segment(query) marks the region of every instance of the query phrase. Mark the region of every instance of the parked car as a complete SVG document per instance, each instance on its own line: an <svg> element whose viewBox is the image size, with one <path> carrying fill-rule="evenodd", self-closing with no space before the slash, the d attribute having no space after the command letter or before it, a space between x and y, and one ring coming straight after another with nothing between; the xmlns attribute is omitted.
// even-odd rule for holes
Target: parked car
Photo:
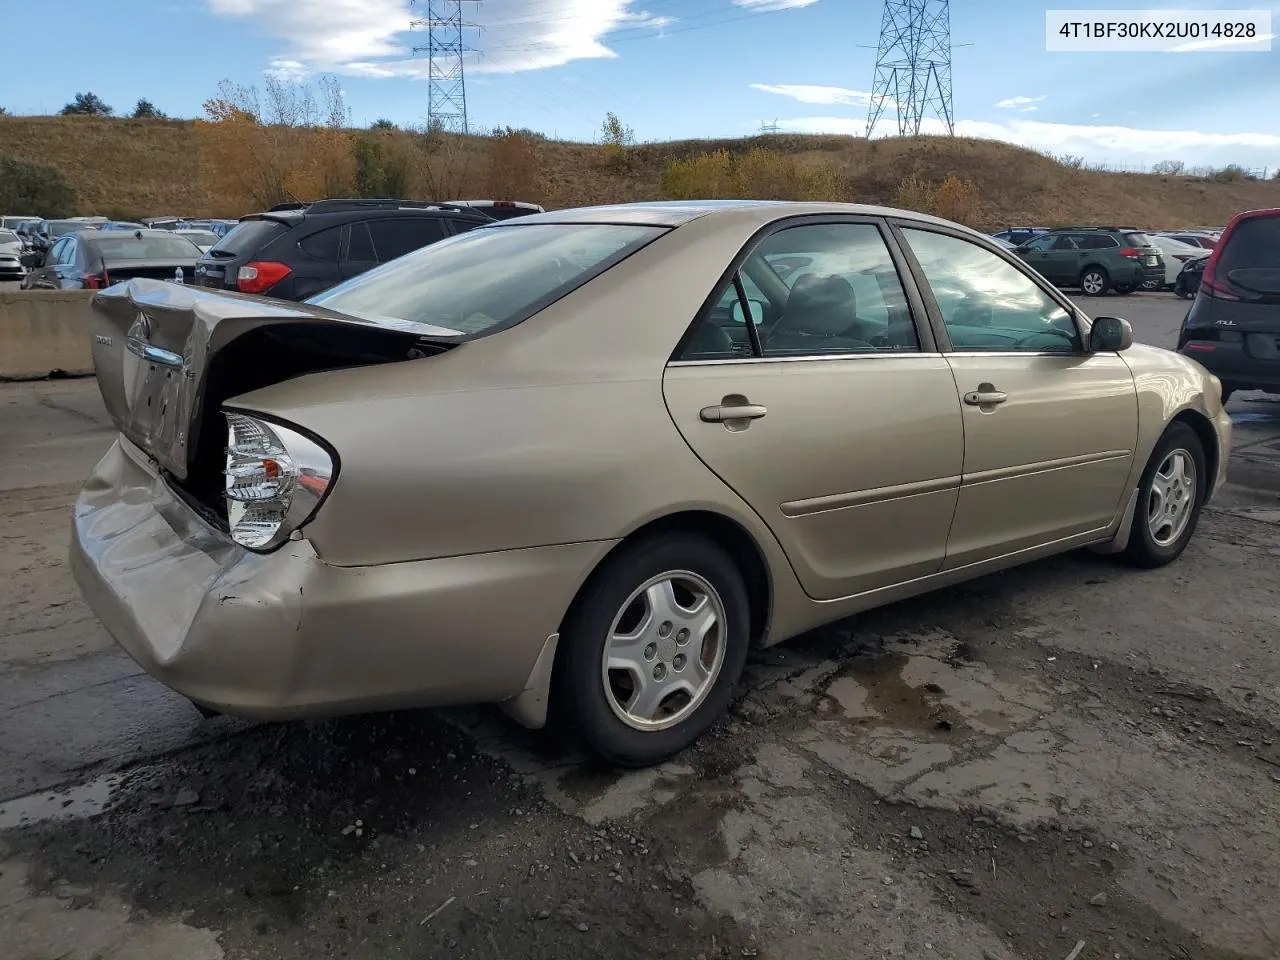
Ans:
<svg viewBox="0 0 1280 960"><path fill-rule="evenodd" d="M42 220L32 234L32 249L42 254L46 253L56 240L68 234L86 230L97 229L97 225L78 219Z"/></svg>
<svg viewBox="0 0 1280 960"><path fill-rule="evenodd" d="M1230 222L1203 267L1196 296L1180 329L1178 352L1197 361L1221 379L1224 399L1236 391L1254 389L1280 394L1280 207L1242 212Z"/></svg>
<svg viewBox="0 0 1280 960"><path fill-rule="evenodd" d="M494 221L481 213L441 204L393 200L334 200L288 205L245 217L201 258L195 274L199 285L302 301L338 283L419 248Z"/></svg>
<svg viewBox="0 0 1280 960"><path fill-rule="evenodd" d="M185 222L182 218L168 216L166 217L158 217L142 218L143 225L150 229L174 230L179 225Z"/></svg>
<svg viewBox="0 0 1280 960"><path fill-rule="evenodd" d="M173 232L177 235L190 241L198 247L202 254L206 253L220 240L219 236L210 230L193 228L188 225L183 225Z"/></svg>
<svg viewBox="0 0 1280 960"><path fill-rule="evenodd" d="M1146 234L1134 228L1109 226L1054 229L1019 246L1018 255L1050 281L1060 286L1078 286L1086 296L1100 296L1110 291L1121 294L1131 293L1148 280L1163 282L1165 270L1162 254Z"/></svg>
<svg viewBox="0 0 1280 960"><path fill-rule="evenodd" d="M99 229L105 231L134 231L143 229L147 229L144 224L136 222L126 221L107 221L99 224Z"/></svg>
<svg viewBox="0 0 1280 960"><path fill-rule="evenodd" d="M15 230L25 222L37 221L41 218L31 216L11 215L0 216L0 229Z"/></svg>
<svg viewBox="0 0 1280 960"><path fill-rule="evenodd" d="M55 242L41 265L30 271L24 280L25 289L100 289L133 277L173 279L180 268L187 283L193 274L200 250L190 241L167 231L139 230L134 232L90 230L64 236Z"/></svg>
<svg viewBox="0 0 1280 960"><path fill-rule="evenodd" d="M210 230L220 237L224 236L238 224L238 220L224 220L211 220L209 226Z"/></svg>
<svg viewBox="0 0 1280 960"><path fill-rule="evenodd" d="M1207 258L1210 251L1202 247L1187 244L1168 236L1157 234L1149 235L1152 243L1160 250L1164 263L1164 276L1158 281L1153 278L1144 282L1143 289L1154 290L1174 287L1178 277L1186 263L1192 260Z"/></svg>
<svg viewBox="0 0 1280 960"><path fill-rule="evenodd" d="M23 250L22 242L14 231L8 229L0 228L0 280L19 280L25 275L25 269L21 261Z"/></svg>
<svg viewBox="0 0 1280 960"><path fill-rule="evenodd" d="M1084 316L1065 296L982 234L921 214L860 205L741 202L624 205L552 212L488 225L414 251L298 305L134 279L96 295L92 350L103 399L120 433L75 504L71 567L91 607L142 667L207 710L274 719L464 702L498 702L528 726L542 726L550 709L606 759L629 766L659 762L689 744L727 709L751 644L770 645L862 610L1086 544L1149 568L1174 561L1192 536L1201 507L1224 480L1232 430L1214 376L1183 356L1134 343L1125 320ZM809 261L783 279L769 264L780 255Z"/></svg>
<svg viewBox="0 0 1280 960"><path fill-rule="evenodd" d="M1182 267L1175 281L1174 288L1175 295L1183 299L1188 299L1194 296L1198 290L1204 267L1209 257L1205 256L1186 261Z"/></svg>
<svg viewBox="0 0 1280 960"><path fill-rule="evenodd" d="M1003 240L1018 246L1036 237L1048 232L1050 228L1044 227L1014 227L992 235L995 239Z"/></svg>
<svg viewBox="0 0 1280 960"><path fill-rule="evenodd" d="M993 236L992 239L995 243L1003 249L1010 251L1015 251L1018 245L1002 238Z"/></svg>
<svg viewBox="0 0 1280 960"><path fill-rule="evenodd" d="M1162 232L1156 235L1168 237L1188 245L1210 250L1216 246L1220 234L1207 231L1180 231L1178 232Z"/></svg>

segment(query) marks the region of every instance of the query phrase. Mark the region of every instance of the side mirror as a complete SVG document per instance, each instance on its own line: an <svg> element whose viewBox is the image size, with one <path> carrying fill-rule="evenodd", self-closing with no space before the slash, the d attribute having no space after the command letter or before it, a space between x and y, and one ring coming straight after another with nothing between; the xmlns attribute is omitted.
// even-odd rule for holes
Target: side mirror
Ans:
<svg viewBox="0 0 1280 960"><path fill-rule="evenodd" d="M1117 317L1096 317L1093 321L1089 337L1089 347L1091 352L1118 352L1129 348L1133 342L1132 328L1128 321Z"/></svg>
<svg viewBox="0 0 1280 960"><path fill-rule="evenodd" d="M761 323L764 317L764 305L761 300L747 300L753 325ZM746 323L744 316L741 300L735 300L732 305L731 310L731 318L734 323Z"/></svg>

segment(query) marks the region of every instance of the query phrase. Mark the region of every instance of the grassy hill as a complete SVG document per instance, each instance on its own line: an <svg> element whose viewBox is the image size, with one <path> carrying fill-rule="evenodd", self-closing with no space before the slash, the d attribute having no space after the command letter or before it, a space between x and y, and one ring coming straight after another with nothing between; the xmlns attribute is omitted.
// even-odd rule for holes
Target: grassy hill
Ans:
<svg viewBox="0 0 1280 960"><path fill-rule="evenodd" d="M387 135L404 141L414 158L413 195L487 196L510 191L552 207L663 197L663 178L671 163L720 150L739 155L757 147L785 157L791 171L821 171L839 199L899 205L905 178L937 184L953 175L976 188L977 210L970 218L974 226L992 229L1018 223L1123 222L1154 228L1220 225L1239 210L1280 205L1280 181L1228 180L1100 172L1071 168L1037 152L993 141L931 137L866 140L847 137L782 135L735 140L673 142L638 145L610 158L597 145L536 140L514 187L508 166L488 137L427 138L403 131ZM61 170L78 194L82 213L124 217L174 213L192 216L237 216L246 212L241 201L212 193L192 122L74 117L0 117L0 154L50 164ZM786 185L772 186L755 190L786 197Z"/></svg>

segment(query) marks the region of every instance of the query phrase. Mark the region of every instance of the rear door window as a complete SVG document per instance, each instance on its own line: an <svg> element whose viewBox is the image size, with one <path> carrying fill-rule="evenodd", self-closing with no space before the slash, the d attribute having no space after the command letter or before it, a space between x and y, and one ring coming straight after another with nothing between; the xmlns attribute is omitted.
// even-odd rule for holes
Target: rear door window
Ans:
<svg viewBox="0 0 1280 960"><path fill-rule="evenodd" d="M363 221L350 224L348 248L345 258L346 262L369 263L376 263L377 259L367 225Z"/></svg>
<svg viewBox="0 0 1280 960"><path fill-rule="evenodd" d="M383 263L393 260L444 238L445 234L442 222L436 217L420 217L399 219L379 219L368 221L368 226L372 239L377 261Z"/></svg>

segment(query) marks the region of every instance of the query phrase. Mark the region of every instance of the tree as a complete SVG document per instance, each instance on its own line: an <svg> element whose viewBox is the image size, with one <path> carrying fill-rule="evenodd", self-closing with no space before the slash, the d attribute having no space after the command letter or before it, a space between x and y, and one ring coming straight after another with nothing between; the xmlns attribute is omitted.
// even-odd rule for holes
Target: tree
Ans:
<svg viewBox="0 0 1280 960"><path fill-rule="evenodd" d="M9 111L4 107L0 105L0 116L9 116Z"/></svg>
<svg viewBox="0 0 1280 960"><path fill-rule="evenodd" d="M0 156L0 210L17 210L28 211L52 218L58 218L75 215L78 204L77 195L59 170L49 165Z"/></svg>
<svg viewBox="0 0 1280 960"><path fill-rule="evenodd" d="M349 193L354 177L353 145L346 130L347 112L342 92L335 79L326 77L319 84L320 101L310 86L270 76L265 79L265 97L253 86L242 86L225 79L219 86L218 94L204 103L206 119L196 121L195 131L204 164L204 174L211 192L241 206L267 207L284 201L309 200Z"/></svg>
<svg viewBox="0 0 1280 960"><path fill-rule="evenodd" d="M354 182L356 194L363 198L406 198L410 195L413 164L410 147L400 138L383 129L360 132L354 138Z"/></svg>
<svg viewBox="0 0 1280 960"><path fill-rule="evenodd" d="M495 130L489 142L489 152L490 164L487 190L493 197L532 201L539 195L539 173L537 140L530 132L508 127L502 130Z"/></svg>
<svg viewBox="0 0 1280 960"><path fill-rule="evenodd" d="M1183 161L1177 160L1167 160L1156 163L1152 168L1152 172L1159 175L1174 176L1178 176L1183 174L1185 169L1185 165Z"/></svg>
<svg viewBox="0 0 1280 960"><path fill-rule="evenodd" d="M113 109L92 92L76 93L74 100L62 108L60 114L66 116L94 116L107 117L113 115Z"/></svg>
<svg viewBox="0 0 1280 960"><path fill-rule="evenodd" d="M161 120L168 119L166 114L157 109L147 98L139 98L131 115L131 119L156 119Z"/></svg>
<svg viewBox="0 0 1280 960"><path fill-rule="evenodd" d="M634 133L631 127L624 124L614 112L608 112L602 124L600 138L602 156L606 166L617 172L625 172L629 167L630 158L628 148L634 145Z"/></svg>
<svg viewBox="0 0 1280 960"><path fill-rule="evenodd" d="M393 131L399 128L390 120L385 118L380 118L373 123L370 129L376 131Z"/></svg>

